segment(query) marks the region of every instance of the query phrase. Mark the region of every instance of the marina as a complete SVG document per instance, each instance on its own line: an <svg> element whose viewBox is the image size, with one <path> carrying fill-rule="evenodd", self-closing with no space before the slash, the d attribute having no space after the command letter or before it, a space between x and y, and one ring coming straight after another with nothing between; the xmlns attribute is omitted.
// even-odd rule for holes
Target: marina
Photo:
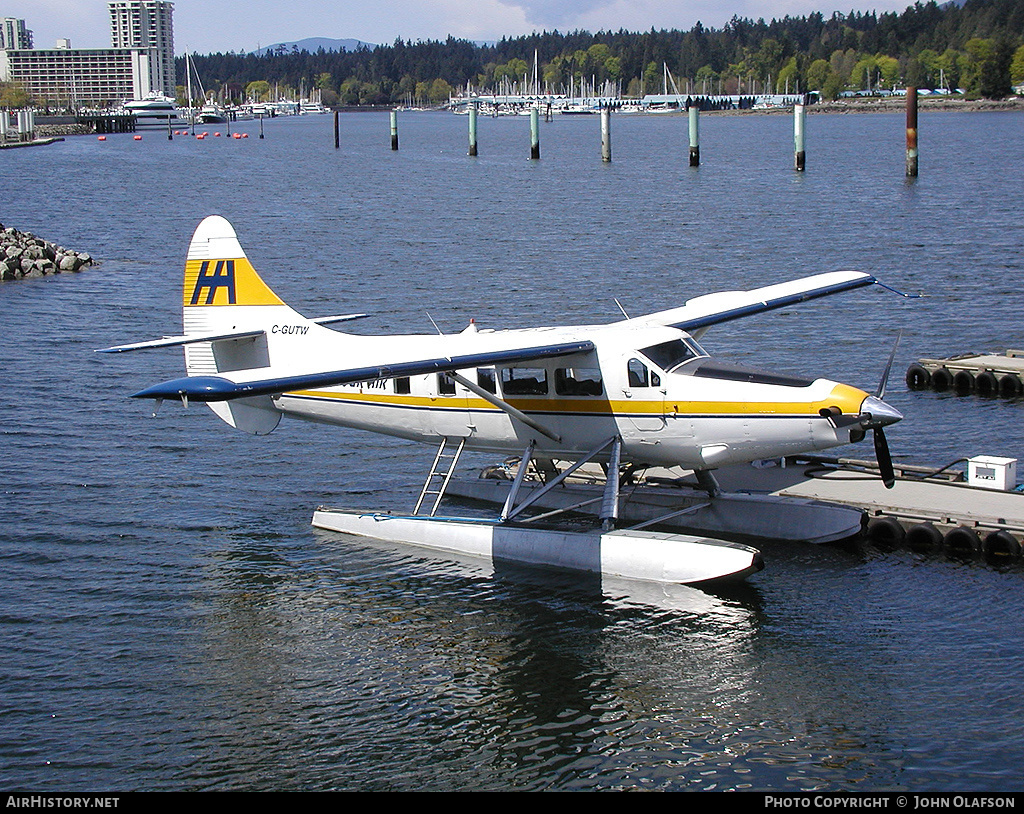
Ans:
<svg viewBox="0 0 1024 814"><path fill-rule="evenodd" d="M357 330L372 335L524 325L594 324L670 307L707 291L742 290L818 272L857 268L924 298L903 300L876 287L709 330L700 343L739 364L828 377L875 389L899 326L929 326L904 335L894 366L960 354L964 347L1015 348L1019 306L1008 283L1020 263L1013 227L1022 197L1016 178L998 168L1024 159L1020 112L931 113L922 108L920 176L905 178L902 112L808 117L806 172L794 173L790 117L753 114L702 118L700 167L689 167L684 116L617 117L614 161L601 161L596 117L569 115L541 123L543 159L529 162L526 120L481 117L479 157L466 156L466 120L444 112L403 116L401 151L388 149L389 113L341 115L342 146L335 150L328 116L291 116L237 124L249 140L86 137L6 154L12 186L4 223L89 252L99 263L77 274L4 284L8 374L5 483L1 630L7 662L0 755L10 785L45 792L77 787L153 790L690 790L1004 792L1019 785L1023 713L1017 689L1024 659L1014 620L1024 612L1020 565L938 555L865 537L854 548L781 536L758 541L765 567L739 585L715 590L520 565L317 528L310 521L317 506L402 514L415 505L432 449L340 427L282 425L271 438L230 431L202 405L142 404L127 398L139 385L182 375L180 354L138 356L113 364L94 349L180 330L182 250L200 219L219 211L254 241L251 259L302 314L366 313ZM888 432L897 474L910 463L932 472L971 456L1020 457L1020 398L960 398L952 391L914 390L894 374L885 398L905 417ZM744 472L743 482L802 502L850 500L873 482L789 462ZM956 525L990 514L965 482L932 485ZM493 504L445 502L440 514L494 516ZM876 497L901 510L914 483L911 477ZM462 461L467 480L502 459L476 454ZM55 194L37 178L76 178L74 196ZM870 440L836 451L843 460L870 459ZM886 240L864 240L863 222L887 224ZM976 161L961 161L963 144L977 145ZM859 522L871 509L841 504Z"/></svg>

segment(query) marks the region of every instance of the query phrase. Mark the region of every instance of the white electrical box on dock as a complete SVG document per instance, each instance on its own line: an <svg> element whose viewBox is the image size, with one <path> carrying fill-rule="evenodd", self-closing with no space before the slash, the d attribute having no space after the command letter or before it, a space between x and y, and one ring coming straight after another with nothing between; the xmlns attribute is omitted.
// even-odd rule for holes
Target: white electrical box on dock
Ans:
<svg viewBox="0 0 1024 814"><path fill-rule="evenodd" d="M1017 475L1016 471L1017 459L991 456L976 456L968 459L968 485L1002 491L1008 491L1014 489L1017 484Z"/></svg>

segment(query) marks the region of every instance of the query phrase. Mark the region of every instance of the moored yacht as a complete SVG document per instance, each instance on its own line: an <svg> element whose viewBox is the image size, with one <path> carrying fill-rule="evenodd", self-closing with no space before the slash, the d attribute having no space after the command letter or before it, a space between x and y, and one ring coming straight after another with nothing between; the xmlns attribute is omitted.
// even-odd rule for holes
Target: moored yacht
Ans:
<svg viewBox="0 0 1024 814"><path fill-rule="evenodd" d="M181 116L173 99L162 95L153 93L141 100L126 100L121 107L124 113L134 116L136 120L136 127L173 126L181 126L187 123Z"/></svg>

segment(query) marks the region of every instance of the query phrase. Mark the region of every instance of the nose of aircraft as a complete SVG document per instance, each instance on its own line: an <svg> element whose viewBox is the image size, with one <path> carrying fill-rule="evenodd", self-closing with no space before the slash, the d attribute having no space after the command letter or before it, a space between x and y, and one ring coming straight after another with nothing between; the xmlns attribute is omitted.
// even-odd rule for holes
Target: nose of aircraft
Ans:
<svg viewBox="0 0 1024 814"><path fill-rule="evenodd" d="M867 396L861 406L862 426L866 429L880 428L888 426L902 420L903 416L899 411L877 397L873 396Z"/></svg>

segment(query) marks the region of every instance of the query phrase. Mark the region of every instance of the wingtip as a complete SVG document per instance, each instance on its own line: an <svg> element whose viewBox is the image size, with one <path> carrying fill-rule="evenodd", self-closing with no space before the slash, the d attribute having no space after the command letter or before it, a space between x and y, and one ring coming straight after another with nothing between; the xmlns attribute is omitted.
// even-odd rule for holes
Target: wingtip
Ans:
<svg viewBox="0 0 1024 814"><path fill-rule="evenodd" d="M146 388L131 395L130 398L140 398L157 399L186 397L192 400L205 402L226 400L229 396L237 392L238 386L225 378L212 376L195 376L174 379Z"/></svg>

